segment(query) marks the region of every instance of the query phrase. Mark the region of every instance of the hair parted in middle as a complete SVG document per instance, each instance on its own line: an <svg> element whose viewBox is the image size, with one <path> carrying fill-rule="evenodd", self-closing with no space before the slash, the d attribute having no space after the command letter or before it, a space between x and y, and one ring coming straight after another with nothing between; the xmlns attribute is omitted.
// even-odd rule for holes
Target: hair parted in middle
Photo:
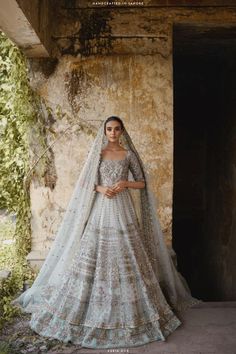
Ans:
<svg viewBox="0 0 236 354"><path fill-rule="evenodd" d="M106 134L106 124L111 121L116 121L120 123L122 130L124 130L124 124L121 118L117 116L109 116L106 120L104 124L104 134Z"/></svg>

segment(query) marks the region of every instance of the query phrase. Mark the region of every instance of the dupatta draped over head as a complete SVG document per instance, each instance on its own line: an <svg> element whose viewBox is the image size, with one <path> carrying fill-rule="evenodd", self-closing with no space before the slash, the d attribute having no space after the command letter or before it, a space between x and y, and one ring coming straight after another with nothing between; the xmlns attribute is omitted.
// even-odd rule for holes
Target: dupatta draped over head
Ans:
<svg viewBox="0 0 236 354"><path fill-rule="evenodd" d="M98 130L97 135L88 154L87 158L77 181L73 192L54 240L47 256L32 286L15 299L12 304L20 307L25 312L33 312L35 304L39 303L41 289L49 286L51 287L60 285L63 276L70 265L74 256L78 251L80 240L86 225L97 192L93 190L97 180L99 164L101 159L101 151L106 145L108 141L104 131L105 119ZM177 270L168 251L157 215L157 206L155 197L150 188L149 178L142 161L125 127L121 139L122 144L127 150L131 150L137 158L145 178L145 188L141 189L135 191L136 195L134 199L134 203L138 218L142 235L142 241L162 290L170 306L179 313L183 312L185 309L203 301L192 297L190 290L184 278ZM129 179L133 177L129 170Z"/></svg>

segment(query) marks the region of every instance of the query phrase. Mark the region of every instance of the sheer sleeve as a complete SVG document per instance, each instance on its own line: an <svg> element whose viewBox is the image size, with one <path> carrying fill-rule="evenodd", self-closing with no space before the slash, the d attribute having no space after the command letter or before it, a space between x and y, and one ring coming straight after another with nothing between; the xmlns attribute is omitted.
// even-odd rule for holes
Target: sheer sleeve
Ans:
<svg viewBox="0 0 236 354"><path fill-rule="evenodd" d="M144 175L142 171L142 169L138 160L134 152L132 151L130 151L129 168L133 176L135 181L145 181Z"/></svg>
<svg viewBox="0 0 236 354"><path fill-rule="evenodd" d="M95 185L99 185L100 183L99 173L99 169L98 167L96 174L94 183Z"/></svg>

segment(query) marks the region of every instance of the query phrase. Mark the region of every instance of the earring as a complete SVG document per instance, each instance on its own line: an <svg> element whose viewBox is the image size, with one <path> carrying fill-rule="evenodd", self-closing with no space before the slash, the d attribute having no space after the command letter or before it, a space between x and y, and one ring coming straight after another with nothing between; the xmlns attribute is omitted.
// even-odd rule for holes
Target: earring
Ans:
<svg viewBox="0 0 236 354"><path fill-rule="evenodd" d="M123 134L122 134L119 140L121 146L123 146L124 142Z"/></svg>

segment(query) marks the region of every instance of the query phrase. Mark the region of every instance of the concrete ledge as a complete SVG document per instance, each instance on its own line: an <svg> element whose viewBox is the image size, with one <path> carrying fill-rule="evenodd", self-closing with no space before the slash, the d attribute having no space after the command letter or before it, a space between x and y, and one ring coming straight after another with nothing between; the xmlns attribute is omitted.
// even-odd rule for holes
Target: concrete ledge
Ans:
<svg viewBox="0 0 236 354"><path fill-rule="evenodd" d="M0 27L13 42L20 48L21 48L28 57L49 57L49 52L45 45L41 40L36 32L35 28L26 16L20 7L16 0L8 0L6 1L1 1L0 5ZM37 12L37 8L32 8L33 12ZM44 16L41 16L43 21L45 21ZM29 13L32 15L34 13Z"/></svg>
<svg viewBox="0 0 236 354"><path fill-rule="evenodd" d="M47 254L47 252L45 251L31 251L26 257L27 260L32 268L39 270L43 264L46 258Z"/></svg>
<svg viewBox="0 0 236 354"><path fill-rule="evenodd" d="M7 269L4 269L0 271L0 283L4 280L8 278L11 274L11 271Z"/></svg>

